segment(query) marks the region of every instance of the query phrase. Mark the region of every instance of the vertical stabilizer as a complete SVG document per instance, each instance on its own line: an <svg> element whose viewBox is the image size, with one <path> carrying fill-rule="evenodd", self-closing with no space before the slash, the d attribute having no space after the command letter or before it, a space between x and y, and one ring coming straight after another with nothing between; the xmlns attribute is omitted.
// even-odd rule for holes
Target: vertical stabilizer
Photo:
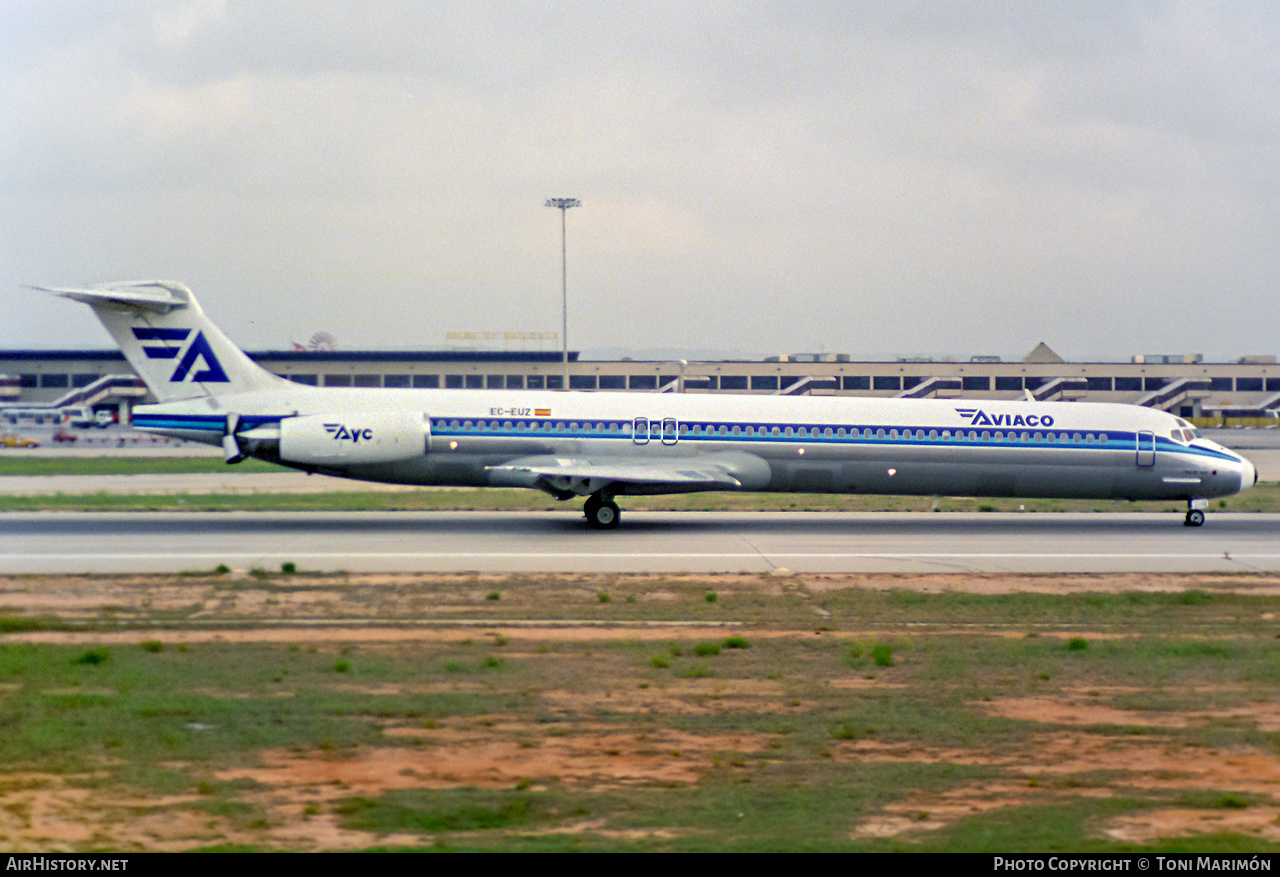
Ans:
<svg viewBox="0 0 1280 877"><path fill-rule="evenodd" d="M256 365L207 318L190 290L183 284L164 281L134 281L111 283L87 289L37 288L90 305L133 367L160 402L271 389L285 381Z"/></svg>

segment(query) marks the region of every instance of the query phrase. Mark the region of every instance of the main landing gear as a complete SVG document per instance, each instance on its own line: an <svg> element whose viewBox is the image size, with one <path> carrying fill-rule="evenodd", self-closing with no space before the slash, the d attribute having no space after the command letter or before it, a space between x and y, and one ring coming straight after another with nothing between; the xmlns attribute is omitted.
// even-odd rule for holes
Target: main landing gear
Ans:
<svg viewBox="0 0 1280 877"><path fill-rule="evenodd" d="M602 493L597 493L589 496L585 503L584 510L589 526L594 529L613 529L619 527L621 516L621 510L612 498Z"/></svg>
<svg viewBox="0 0 1280 877"><path fill-rule="evenodd" d="M1205 521L1205 514L1203 510L1207 507L1208 501L1204 499L1193 499L1188 501L1188 510L1185 517L1184 526L1191 527L1199 527L1203 525Z"/></svg>

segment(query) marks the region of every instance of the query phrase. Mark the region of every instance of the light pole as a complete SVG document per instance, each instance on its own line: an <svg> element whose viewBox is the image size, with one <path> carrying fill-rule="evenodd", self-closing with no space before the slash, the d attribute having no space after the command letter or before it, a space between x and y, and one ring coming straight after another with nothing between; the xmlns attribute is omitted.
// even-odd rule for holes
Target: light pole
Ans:
<svg viewBox="0 0 1280 877"><path fill-rule="evenodd" d="M545 201L545 206L560 209L562 216L562 326L563 388L566 392L569 388L569 379L567 333L567 270L566 225L565 216L568 209L581 206L580 200L573 198L552 198Z"/></svg>

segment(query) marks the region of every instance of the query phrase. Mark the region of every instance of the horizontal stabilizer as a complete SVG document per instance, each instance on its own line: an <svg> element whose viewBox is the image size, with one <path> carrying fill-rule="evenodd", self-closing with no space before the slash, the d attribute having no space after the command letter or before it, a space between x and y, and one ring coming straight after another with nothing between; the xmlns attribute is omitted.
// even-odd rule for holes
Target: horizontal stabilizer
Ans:
<svg viewBox="0 0 1280 877"><path fill-rule="evenodd" d="M187 306L192 292L183 284L165 281L127 281L105 284L87 289L77 288L54 288L35 286L29 288L47 292L91 305L103 304L125 306L162 313Z"/></svg>

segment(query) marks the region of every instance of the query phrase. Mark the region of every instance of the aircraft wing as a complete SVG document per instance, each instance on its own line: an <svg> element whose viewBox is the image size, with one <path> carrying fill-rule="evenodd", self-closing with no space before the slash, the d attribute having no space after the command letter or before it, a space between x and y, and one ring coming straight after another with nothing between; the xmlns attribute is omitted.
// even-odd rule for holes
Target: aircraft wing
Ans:
<svg viewBox="0 0 1280 877"><path fill-rule="evenodd" d="M662 459L533 457L514 460L502 465L488 467L491 483L497 486L536 487L563 499L571 495L587 495L606 488L622 494L670 493L742 489L744 482L734 473L742 464L735 458L717 459L714 455L702 458Z"/></svg>

